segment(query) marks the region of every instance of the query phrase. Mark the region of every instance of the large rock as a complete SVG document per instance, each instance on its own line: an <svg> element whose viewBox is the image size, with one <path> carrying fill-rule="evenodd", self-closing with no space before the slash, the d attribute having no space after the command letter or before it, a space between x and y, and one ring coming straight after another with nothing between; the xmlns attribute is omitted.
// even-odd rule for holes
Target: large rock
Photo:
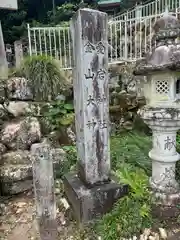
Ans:
<svg viewBox="0 0 180 240"><path fill-rule="evenodd" d="M18 151L14 151L8 152L2 155L2 157L0 161L1 166L2 165L7 164L17 165L18 164L31 164L31 159L30 152L26 150L22 151L23 150L16 150Z"/></svg>
<svg viewBox="0 0 180 240"><path fill-rule="evenodd" d="M6 146L1 143L0 144L0 159L1 157L7 150Z"/></svg>
<svg viewBox="0 0 180 240"><path fill-rule="evenodd" d="M22 101L8 101L10 102L5 102L3 106L4 106L4 109L14 117L18 117L26 115L37 117L42 117L44 116L44 112L47 112L47 110L51 104L46 102L42 102Z"/></svg>
<svg viewBox="0 0 180 240"><path fill-rule="evenodd" d="M2 125L4 122L5 121L9 120L9 116L8 112L5 107L1 104L0 105L0 124Z"/></svg>
<svg viewBox="0 0 180 240"><path fill-rule="evenodd" d="M2 188L2 194L5 195L12 195L21 193L26 191L32 189L33 185L33 184L32 180L28 180L28 179L24 181L11 182L3 183Z"/></svg>
<svg viewBox="0 0 180 240"><path fill-rule="evenodd" d="M30 111L27 110L29 110L29 106L28 102L18 101L11 101L9 102L4 104L4 107L7 111L9 113L15 117L23 116Z"/></svg>
<svg viewBox="0 0 180 240"><path fill-rule="evenodd" d="M31 152L27 151L17 150L19 151L13 151L6 153L3 155L1 160L0 161L1 166L0 167L0 176L2 188L2 194L6 194L11 195L23 192L32 188L32 161ZM56 178L62 176L63 168L67 165L67 161L66 154L64 150L60 148L51 148L54 166L54 177Z"/></svg>
<svg viewBox="0 0 180 240"><path fill-rule="evenodd" d="M0 176L1 178L1 182L4 183L20 181L27 179L32 179L32 167L29 163L29 165L7 165L1 166Z"/></svg>
<svg viewBox="0 0 180 240"><path fill-rule="evenodd" d="M15 100L33 100L33 96L32 91L28 84L28 80L24 78L16 77L14 77L9 79L8 78L6 86L7 90L8 99Z"/></svg>
<svg viewBox="0 0 180 240"><path fill-rule="evenodd" d="M8 123L5 125L1 132L1 141L8 149L12 150L16 150L20 149L23 150L28 150L32 144L40 141L41 137L40 125L38 120L34 117L27 117L27 118L20 120Z"/></svg>
<svg viewBox="0 0 180 240"><path fill-rule="evenodd" d="M19 150L18 151L14 151L6 153L2 155L2 159L0 161L1 166L0 175L2 182L13 182L23 180L28 178L32 178L32 166L31 157L29 151L25 151Z"/></svg>

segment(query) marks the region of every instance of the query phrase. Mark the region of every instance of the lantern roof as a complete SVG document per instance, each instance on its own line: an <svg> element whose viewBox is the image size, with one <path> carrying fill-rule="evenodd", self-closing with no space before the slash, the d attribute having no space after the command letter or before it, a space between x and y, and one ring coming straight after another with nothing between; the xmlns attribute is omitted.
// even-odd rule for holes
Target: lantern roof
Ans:
<svg viewBox="0 0 180 240"><path fill-rule="evenodd" d="M154 26L155 36L154 42L151 48L153 50L148 52L145 59L143 60L138 64L136 66L134 73L136 75L145 75L145 76L154 72L165 70L174 70L172 71L180 70L180 45L176 43L176 39L180 36L180 24L177 18L171 14L170 14L165 13L163 17L157 20ZM156 41L156 45L155 47L155 43Z"/></svg>

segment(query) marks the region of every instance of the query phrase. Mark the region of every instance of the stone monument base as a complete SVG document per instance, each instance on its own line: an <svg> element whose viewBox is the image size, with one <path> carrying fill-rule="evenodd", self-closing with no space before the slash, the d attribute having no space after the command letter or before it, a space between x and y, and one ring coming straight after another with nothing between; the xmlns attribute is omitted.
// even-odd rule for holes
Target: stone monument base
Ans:
<svg viewBox="0 0 180 240"><path fill-rule="evenodd" d="M80 223L87 223L99 217L108 212L112 209L113 204L120 198L128 194L128 185L122 184L118 184L116 181L112 180L108 183L107 183L89 188L82 182L76 173L70 173L65 175L64 182L65 192L69 202L71 206L76 219Z"/></svg>
<svg viewBox="0 0 180 240"><path fill-rule="evenodd" d="M178 217L180 214L180 207L179 209L180 203L180 191L179 193L175 193L169 194L171 193L165 194L166 193L155 192L154 195L156 200L156 204L153 208L153 212L155 216L163 220L168 219L166 218L171 218Z"/></svg>

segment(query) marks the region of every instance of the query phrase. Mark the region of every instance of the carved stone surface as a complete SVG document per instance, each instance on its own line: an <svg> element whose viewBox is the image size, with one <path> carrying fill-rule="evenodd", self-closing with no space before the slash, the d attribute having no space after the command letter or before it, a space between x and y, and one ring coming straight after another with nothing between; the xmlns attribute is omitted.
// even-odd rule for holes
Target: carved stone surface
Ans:
<svg viewBox="0 0 180 240"><path fill-rule="evenodd" d="M135 71L136 76L137 75L147 75L152 73L155 72L171 70L178 70L180 66L180 45L176 43L176 38L180 36L179 25L180 27L179 22L177 18L171 15L167 15L165 14L164 16L156 21L155 25L160 26L158 27L158 31L156 34L156 47L152 46L152 51L147 52L147 56L146 59L137 64ZM159 24L162 23L163 21L163 24Z"/></svg>
<svg viewBox="0 0 180 240"><path fill-rule="evenodd" d="M176 133L180 127L180 110L177 105L175 109L172 104L169 108L165 107L151 107L147 105L140 109L138 113L142 117L144 121L152 130L153 134L152 138L153 146L152 150L149 152L149 156L152 160L152 175L150 179L150 183L152 188L156 194L156 196L160 196L164 202L164 198L169 199L168 204L170 203L171 197L173 198L176 193L180 192L179 186L175 179L175 171L176 163L180 158L180 157L176 150Z"/></svg>
<svg viewBox="0 0 180 240"><path fill-rule="evenodd" d="M86 223L96 218L100 217L104 214L110 211L114 203L120 198L124 196L128 193L128 187L127 185L123 185L117 184L117 183L116 179L115 181L111 180L109 183L103 184L99 186L95 186L91 188L87 188L83 183L77 176L77 175L73 173L71 174L66 174L64 182L66 195L68 196L68 200L70 201L73 212L75 215L79 223Z"/></svg>
<svg viewBox="0 0 180 240"><path fill-rule="evenodd" d="M157 129L156 127L152 126L153 132L153 147L151 151L149 152L149 156L152 160L153 158L152 167L152 176L150 180L151 186L154 190L159 192L170 193L170 194L175 193L179 191L179 188L177 183L175 179L175 169L176 161L179 160L179 155L176 151L176 132L178 128L174 127L175 128L171 128L171 131L165 131L164 127Z"/></svg>
<svg viewBox="0 0 180 240"><path fill-rule="evenodd" d="M35 197L37 217L41 239L50 239L55 240L57 235L56 226L56 213L55 190L54 184L53 165L53 158L51 149L50 145L43 143L38 144L33 144L31 147L32 160L33 172L33 181Z"/></svg>
<svg viewBox="0 0 180 240"><path fill-rule="evenodd" d="M103 182L109 180L110 167L109 148L109 95L108 90L108 64L107 19L106 14L101 12L89 9L80 9L72 21L71 27L73 35L74 63L74 96L76 120L76 129L80 176L87 183L91 185Z"/></svg>
<svg viewBox="0 0 180 240"><path fill-rule="evenodd" d="M150 179L150 184L154 192L156 197L160 198L161 203L169 206L177 204L177 199L179 202L180 189L178 184L175 179L176 175L175 171L176 163L180 158L179 154L176 150L176 134L180 127L180 109L179 98L177 95L176 89L177 77L176 72L178 72L180 68L180 56L179 45L175 43L176 38L180 36L179 26L179 22L176 17L169 15L165 15L156 22L158 32L156 34L156 38L157 44L147 56L145 60L136 66L135 74L147 76L147 82L145 88L145 96L148 104L139 110L139 114L147 125L152 129L153 136L152 137L153 146L151 151L149 152L149 156L152 160L152 175Z"/></svg>
<svg viewBox="0 0 180 240"><path fill-rule="evenodd" d="M121 185L111 181L110 177L109 134L110 130L109 121L109 105L108 72L108 63L107 22L107 14L96 10L86 9L80 9L72 20L71 27L73 39L74 63L74 94L76 125L76 139L78 151L78 174L74 173L67 174L64 178L65 192L76 217L80 222L85 223L103 215L111 209L115 201L127 193L127 186Z"/></svg>

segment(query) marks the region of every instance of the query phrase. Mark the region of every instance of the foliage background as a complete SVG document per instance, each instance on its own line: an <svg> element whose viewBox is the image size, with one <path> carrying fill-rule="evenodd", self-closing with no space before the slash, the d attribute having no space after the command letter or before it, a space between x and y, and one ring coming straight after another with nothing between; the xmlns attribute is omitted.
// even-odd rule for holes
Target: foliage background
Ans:
<svg viewBox="0 0 180 240"><path fill-rule="evenodd" d="M24 37L25 39L27 36L27 23L31 24L31 26L44 26L42 25L51 26L62 25L66 24L77 10L81 1L82 0L54 0L55 7L53 11L53 0L18 0L18 11L12 11L8 10L0 9L0 18L2 23L5 43L12 44L14 41ZM122 0L121 5L120 11L123 11L134 6L138 1L132 0ZM85 4L93 8L97 6L97 0L84 0ZM140 2L146 2L145 0Z"/></svg>

